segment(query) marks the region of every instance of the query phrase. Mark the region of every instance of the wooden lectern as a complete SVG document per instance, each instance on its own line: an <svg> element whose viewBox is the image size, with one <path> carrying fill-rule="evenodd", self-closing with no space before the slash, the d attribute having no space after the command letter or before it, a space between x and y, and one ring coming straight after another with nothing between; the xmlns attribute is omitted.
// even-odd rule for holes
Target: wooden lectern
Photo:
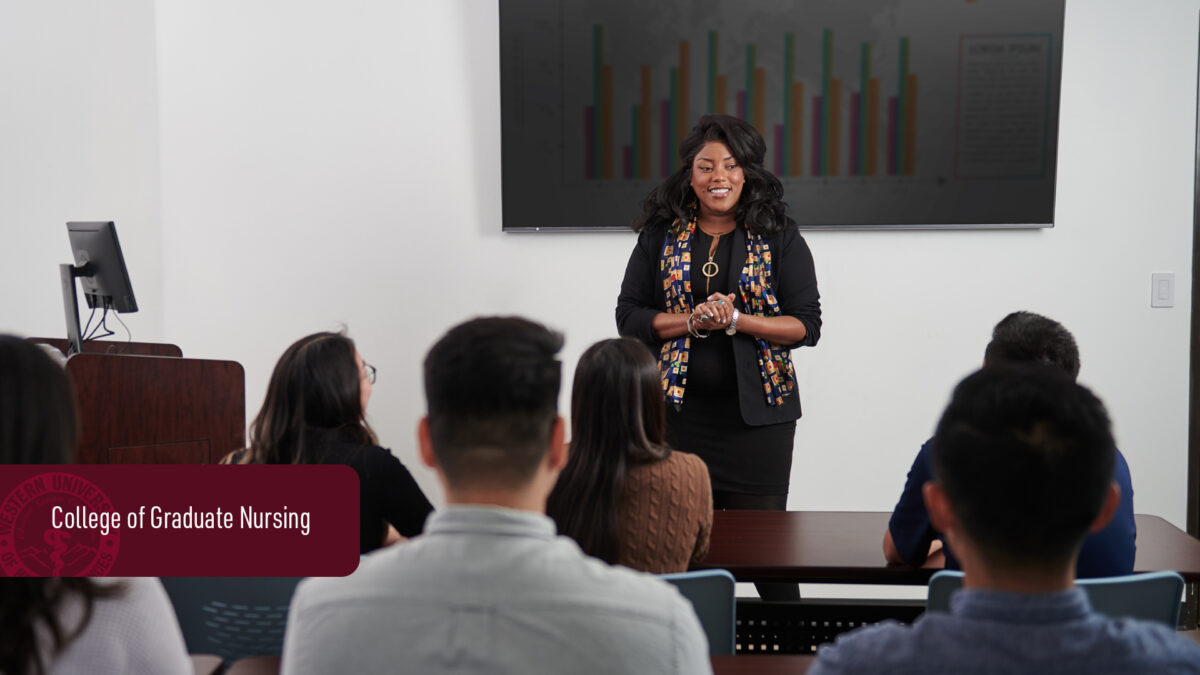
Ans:
<svg viewBox="0 0 1200 675"><path fill-rule="evenodd" d="M217 463L226 453L245 446L244 370L237 362L183 358L177 345L94 341L84 343L84 352L67 358L66 368L75 388L80 416L79 463ZM50 345L65 354L67 340L30 337L31 342Z"/></svg>

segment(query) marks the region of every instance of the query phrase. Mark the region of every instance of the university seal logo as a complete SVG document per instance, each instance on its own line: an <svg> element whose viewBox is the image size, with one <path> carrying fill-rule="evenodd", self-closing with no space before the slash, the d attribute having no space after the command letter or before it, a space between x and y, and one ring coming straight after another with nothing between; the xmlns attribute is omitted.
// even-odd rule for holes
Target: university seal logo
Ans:
<svg viewBox="0 0 1200 675"><path fill-rule="evenodd" d="M30 477L12 490L0 503L0 572L5 576L48 577L103 576L112 568L119 546L119 528L83 527L71 523L72 514L89 513L108 516L115 511L106 495L92 482L73 474L56 472L49 472ZM55 519L61 527L54 528Z"/></svg>

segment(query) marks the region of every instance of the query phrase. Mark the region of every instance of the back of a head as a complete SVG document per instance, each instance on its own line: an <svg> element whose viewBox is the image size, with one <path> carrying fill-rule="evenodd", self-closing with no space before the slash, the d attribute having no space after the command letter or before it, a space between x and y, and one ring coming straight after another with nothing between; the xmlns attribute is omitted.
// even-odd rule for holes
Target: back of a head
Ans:
<svg viewBox="0 0 1200 675"><path fill-rule="evenodd" d="M624 454L628 459L640 460L650 458L665 441L665 404L662 396L658 363L643 343L633 338L616 338L598 342L585 351L577 365L572 391L571 413L573 445L583 444L606 449L608 454Z"/></svg>
<svg viewBox="0 0 1200 675"><path fill-rule="evenodd" d="M490 317L470 320L449 330L429 351L424 362L424 379L431 444L439 466L449 486L460 487L483 484L513 488L523 485L533 476L548 448L557 416L557 401L561 377L561 364L556 355L563 345L563 337L532 321L515 317Z"/></svg>
<svg viewBox="0 0 1200 675"><path fill-rule="evenodd" d="M560 532L574 538L586 553L612 563L616 563L620 550L620 498L629 466L634 463L665 457L669 450L665 445L665 407L657 362L644 344L634 338L617 338L600 341L585 350L576 367L571 404L572 438L568 461L548 499L547 512L556 522Z"/></svg>
<svg viewBox="0 0 1200 675"><path fill-rule="evenodd" d="M20 338L8 335L0 335L0 463L20 464L37 463L71 463L74 459L77 423L73 391L64 369L38 346Z"/></svg>
<svg viewBox="0 0 1200 675"><path fill-rule="evenodd" d="M938 426L933 442L934 477L944 491L964 533L986 556L1001 563L1031 567L1049 567L1072 559L1100 510L1113 474L1115 450L1109 419L1101 401L1058 369L1034 366L986 368L964 379L958 386Z"/></svg>
<svg viewBox="0 0 1200 675"><path fill-rule="evenodd" d="M1078 347L1072 334L1058 322L1035 313L1019 310L1008 315L994 327L992 339L985 351L985 364L991 367L1016 364L1045 365L1057 367L1075 379L1080 371L1080 359Z"/></svg>
<svg viewBox="0 0 1200 675"><path fill-rule="evenodd" d="M305 455L304 438L312 432L344 432L352 435L352 440L365 444L375 444L374 434L364 423L360 389L361 383L354 342L343 333L321 332L303 337L290 345L278 361L272 373L263 406L251 426L250 445L257 461L265 463L289 463L313 461Z"/></svg>
<svg viewBox="0 0 1200 675"><path fill-rule="evenodd" d="M77 423L73 390L64 368L37 345L10 335L0 335L0 464L69 464L74 461ZM0 625L6 627L0 633L0 673L42 672L58 651L85 628L95 598L111 596L120 592L120 586L100 588L89 578L37 578L5 579L0 596ZM63 625L58 614L61 605L70 598L80 598L84 604L84 623L76 619L69 625Z"/></svg>

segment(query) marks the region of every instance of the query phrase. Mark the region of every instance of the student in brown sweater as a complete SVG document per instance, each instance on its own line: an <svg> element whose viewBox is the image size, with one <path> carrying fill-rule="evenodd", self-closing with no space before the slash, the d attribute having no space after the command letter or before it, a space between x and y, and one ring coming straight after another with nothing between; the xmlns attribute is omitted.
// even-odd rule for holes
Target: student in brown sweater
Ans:
<svg viewBox="0 0 1200 675"><path fill-rule="evenodd" d="M560 532L575 539L586 553L609 562L653 573L681 572L707 555L712 519L712 496L707 467L697 455L673 451L665 445L665 410L657 362L644 345L630 338L604 340L587 349L577 365L572 395L572 435L568 462L547 502L547 512L556 522Z"/></svg>

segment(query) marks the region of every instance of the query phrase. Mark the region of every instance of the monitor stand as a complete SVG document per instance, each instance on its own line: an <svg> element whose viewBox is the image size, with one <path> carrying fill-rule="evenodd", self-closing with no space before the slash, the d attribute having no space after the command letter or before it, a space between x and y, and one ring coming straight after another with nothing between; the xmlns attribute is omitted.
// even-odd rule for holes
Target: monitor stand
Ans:
<svg viewBox="0 0 1200 675"><path fill-rule="evenodd" d="M82 353L82 339L78 307L78 302L75 279L80 276L87 276L91 274L91 265L89 263L83 266L76 266L69 264L63 264L59 265L68 344L67 356Z"/></svg>

